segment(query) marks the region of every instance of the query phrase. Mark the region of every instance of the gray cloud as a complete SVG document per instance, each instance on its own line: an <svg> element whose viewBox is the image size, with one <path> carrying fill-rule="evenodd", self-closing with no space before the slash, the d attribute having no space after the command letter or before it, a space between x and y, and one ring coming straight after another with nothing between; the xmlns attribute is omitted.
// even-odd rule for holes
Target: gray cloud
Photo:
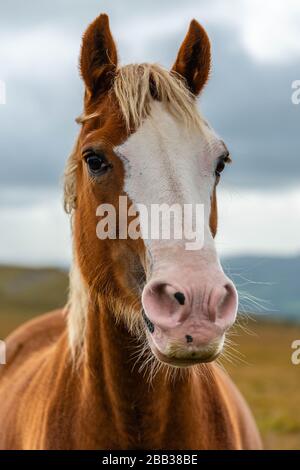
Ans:
<svg viewBox="0 0 300 470"><path fill-rule="evenodd" d="M56 186L63 171L64 163L76 137L77 129L74 119L81 111L82 86L78 76L77 61L81 34L87 24L101 11L110 12L112 25L116 27L116 36L120 37L120 51L124 60L140 60L157 61L169 66L173 62L188 25L184 26L179 21L166 30L160 29L160 23L168 23L169 2L153 1L150 6L139 8L140 2L114 2L90 0L83 2L69 0L46 2L13 0L1 8L1 43L10 34L11 41L16 34L40 28L60 33L70 46L70 59L64 64L61 58L55 71L55 49L51 48L51 33L46 37L45 49L38 49L40 55L30 60L31 70L26 69L24 75L19 75L16 70L0 70L0 77L8 75L7 86L8 105L0 106L0 152L1 166L0 181L1 185ZM201 108L210 122L225 140L233 156L234 164L224 177L227 185L266 189L297 184L300 167L299 150L299 129L300 107L291 104L291 82L299 77L299 67L296 61L278 65L255 62L247 53L240 43L235 30L208 22L207 26L213 45L213 70L211 80L200 100ZM143 24L139 24L146 16L148 24L143 40ZM147 29L151 23L148 17L153 17L155 34ZM191 8L196 2L184 2L186 9ZM176 8L172 5L172 18L176 20ZM60 53L59 44L57 40L57 57ZM30 43L25 53L31 54ZM138 29L129 30L134 23ZM204 11L207 2L202 2ZM193 7L196 13L200 8ZM159 16L161 22L155 22ZM8 49L13 45L7 44Z"/></svg>
<svg viewBox="0 0 300 470"><path fill-rule="evenodd" d="M300 106L293 105L291 101L291 83L298 76L299 70L298 63L288 63L284 65L273 65L254 62L235 44L236 38L227 31L219 31L211 31L214 54L214 65L211 79L203 96L203 109L212 124L223 137L231 151L234 160L234 164L226 176L226 180L233 185L238 185L264 188L294 185L299 182L300 164L300 135L299 131L300 119Z"/></svg>

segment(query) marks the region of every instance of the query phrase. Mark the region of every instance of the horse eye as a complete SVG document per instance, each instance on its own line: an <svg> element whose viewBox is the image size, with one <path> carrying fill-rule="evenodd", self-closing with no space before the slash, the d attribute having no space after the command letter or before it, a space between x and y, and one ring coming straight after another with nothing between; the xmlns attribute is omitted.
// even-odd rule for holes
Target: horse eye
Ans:
<svg viewBox="0 0 300 470"><path fill-rule="evenodd" d="M112 167L112 165L108 163L104 155L102 154L95 153L94 151L88 151L84 153L84 158L88 166L89 172L94 176L98 176L106 172L106 171Z"/></svg>
<svg viewBox="0 0 300 470"><path fill-rule="evenodd" d="M229 161L228 155L227 155L219 158L215 171L216 176L219 177L220 177L220 175L223 171L225 167L226 162Z"/></svg>
<svg viewBox="0 0 300 470"><path fill-rule="evenodd" d="M91 157L87 157L86 161L90 170L93 172L97 172L101 170L103 165L103 160L97 156L89 156Z"/></svg>

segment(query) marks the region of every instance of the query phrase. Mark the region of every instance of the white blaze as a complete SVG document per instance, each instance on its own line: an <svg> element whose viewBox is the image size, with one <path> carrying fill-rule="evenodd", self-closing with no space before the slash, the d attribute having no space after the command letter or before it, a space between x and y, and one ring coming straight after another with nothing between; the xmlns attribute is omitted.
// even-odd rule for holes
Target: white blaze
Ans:
<svg viewBox="0 0 300 470"><path fill-rule="evenodd" d="M123 158L126 172L124 190L136 206L141 204L147 206L149 215L154 205L162 205L166 204L170 207L176 205L181 205L184 214L184 205L189 204L194 208L201 203L204 207L204 228L204 246L213 248L213 241L209 227L209 219L211 204L211 196L214 185L214 171L217 159L224 151L223 145L211 130L203 122L203 129L188 129L168 111L164 103L153 101L151 113L135 133L131 134L127 141L116 149L117 153ZM151 247L162 242L155 240L151 239L145 241L151 252ZM184 236L182 241L176 240L165 242L180 244L185 243ZM141 216L141 232L145 233L147 229L143 230L144 218Z"/></svg>

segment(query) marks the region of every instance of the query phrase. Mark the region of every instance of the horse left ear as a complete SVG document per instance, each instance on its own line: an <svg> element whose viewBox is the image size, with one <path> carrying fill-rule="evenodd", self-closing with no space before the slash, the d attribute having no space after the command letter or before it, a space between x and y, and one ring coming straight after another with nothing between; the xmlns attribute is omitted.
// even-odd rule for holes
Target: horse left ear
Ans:
<svg viewBox="0 0 300 470"><path fill-rule="evenodd" d="M106 14L102 14L92 22L84 34L82 42L80 61L80 71L88 91L92 95L107 91L111 87L113 79L117 66L117 49L109 27L109 19Z"/></svg>
<svg viewBox="0 0 300 470"><path fill-rule="evenodd" d="M176 61L171 70L176 72L184 78L190 91L195 95L198 95L204 86L207 80L209 75L211 59L210 42L207 34L203 27L194 19L192 19L188 32L179 50Z"/></svg>

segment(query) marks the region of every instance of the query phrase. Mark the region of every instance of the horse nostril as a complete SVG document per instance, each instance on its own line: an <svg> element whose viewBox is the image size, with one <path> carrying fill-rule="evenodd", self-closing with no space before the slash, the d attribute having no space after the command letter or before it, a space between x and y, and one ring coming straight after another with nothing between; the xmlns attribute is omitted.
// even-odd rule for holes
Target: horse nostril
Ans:
<svg viewBox="0 0 300 470"><path fill-rule="evenodd" d="M176 292L174 295L175 299L177 300L180 305L184 305L185 303L185 298L184 294L180 292Z"/></svg>
<svg viewBox="0 0 300 470"><path fill-rule="evenodd" d="M168 328L174 328L185 321L189 315L190 311L184 304L188 304L188 297L187 297L175 287L170 284L159 281L150 281L145 287L142 294L142 303L144 311L151 323L151 326L144 317L147 327L153 330L155 327L155 331Z"/></svg>
<svg viewBox="0 0 300 470"><path fill-rule="evenodd" d="M155 328L154 329L154 325L144 312L143 311L142 315L146 325L148 329L151 334L153 333Z"/></svg>
<svg viewBox="0 0 300 470"><path fill-rule="evenodd" d="M187 335L185 336L187 343L189 343L193 342L193 337L191 335Z"/></svg>

